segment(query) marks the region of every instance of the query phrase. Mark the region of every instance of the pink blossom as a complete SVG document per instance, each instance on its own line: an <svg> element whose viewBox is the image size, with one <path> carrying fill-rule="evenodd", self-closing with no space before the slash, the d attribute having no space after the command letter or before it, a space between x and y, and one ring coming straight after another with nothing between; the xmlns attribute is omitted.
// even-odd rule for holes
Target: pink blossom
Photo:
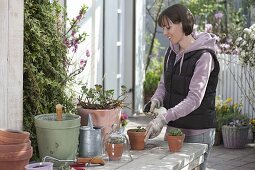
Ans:
<svg viewBox="0 0 255 170"><path fill-rule="evenodd" d="M87 64L87 60L83 59L80 60L80 65L83 66Z"/></svg>
<svg viewBox="0 0 255 170"><path fill-rule="evenodd" d="M86 56L89 57L90 57L90 53L89 50L86 50Z"/></svg>
<svg viewBox="0 0 255 170"><path fill-rule="evenodd" d="M72 31L71 35L74 36L76 32L74 31Z"/></svg>
<svg viewBox="0 0 255 170"><path fill-rule="evenodd" d="M212 24L205 24L205 32L211 33L212 31Z"/></svg>
<svg viewBox="0 0 255 170"><path fill-rule="evenodd" d="M121 113L121 120L124 120L128 119L128 115L125 113Z"/></svg>
<svg viewBox="0 0 255 170"><path fill-rule="evenodd" d="M216 20L218 20L220 22L223 16L223 13L221 12L217 12L214 16Z"/></svg>
<svg viewBox="0 0 255 170"><path fill-rule="evenodd" d="M80 15L79 15L75 18L78 20L80 20L82 16Z"/></svg>

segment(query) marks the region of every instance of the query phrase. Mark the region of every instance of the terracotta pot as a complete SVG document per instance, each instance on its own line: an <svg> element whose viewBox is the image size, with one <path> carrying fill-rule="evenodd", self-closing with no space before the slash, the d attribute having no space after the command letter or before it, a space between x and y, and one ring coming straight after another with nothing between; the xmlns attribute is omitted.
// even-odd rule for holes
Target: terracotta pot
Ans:
<svg viewBox="0 0 255 170"><path fill-rule="evenodd" d="M179 152L183 145L184 137L185 139L185 134L181 135L183 136L172 136L168 135L167 138L168 145L170 153L171 152Z"/></svg>
<svg viewBox="0 0 255 170"><path fill-rule="evenodd" d="M31 149L31 141L29 140L28 142L19 144L2 145L0 145L0 149L1 153L7 153L11 152L24 151Z"/></svg>
<svg viewBox="0 0 255 170"><path fill-rule="evenodd" d="M0 129L0 144L3 145L16 144L20 144L26 142L28 142L30 134L29 133L24 131L20 131L5 129Z"/></svg>
<svg viewBox="0 0 255 170"><path fill-rule="evenodd" d="M121 113L121 109L119 108L108 110L94 110L88 109L78 108L78 113L81 117L81 126L87 126L88 119L88 115L91 114L93 123L94 126L98 127L102 127L102 132L103 136L104 136L111 131L112 124L119 124L120 120Z"/></svg>
<svg viewBox="0 0 255 170"><path fill-rule="evenodd" d="M123 143L117 144L115 144L107 143L106 149L109 157L109 160L113 161L120 160L122 156L124 144Z"/></svg>
<svg viewBox="0 0 255 170"><path fill-rule="evenodd" d="M145 137L145 133L147 132L143 131L145 132L137 132L133 129L129 129L127 132L129 138L131 149L132 150L143 150L145 145L144 139Z"/></svg>
<svg viewBox="0 0 255 170"><path fill-rule="evenodd" d="M24 170L24 167L28 164L31 157L32 157L33 151L32 147L28 150L24 151L14 152L4 153L0 152L0 165L1 169L6 170Z"/></svg>

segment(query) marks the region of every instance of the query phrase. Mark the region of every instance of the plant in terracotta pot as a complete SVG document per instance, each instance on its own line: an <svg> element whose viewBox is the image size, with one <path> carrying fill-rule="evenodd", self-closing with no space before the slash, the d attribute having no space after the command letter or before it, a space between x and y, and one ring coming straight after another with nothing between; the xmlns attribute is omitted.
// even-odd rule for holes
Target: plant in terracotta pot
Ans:
<svg viewBox="0 0 255 170"><path fill-rule="evenodd" d="M95 126L104 128L103 129L103 135L105 135L110 132L111 128L113 124L120 124L121 108L128 106L126 105L128 104L124 102L127 96L127 90L126 86L121 86L121 92L119 96L118 97L114 97L114 90L112 89L108 90L104 89L102 85L100 85L96 84L93 89L83 85L82 89L81 94L78 99L78 113L81 117L81 123L82 127L87 125L88 114L91 114L94 127Z"/></svg>
<svg viewBox="0 0 255 170"><path fill-rule="evenodd" d="M128 138L129 136L130 145L132 150L143 150L145 145L144 139L145 137L146 132L145 128L140 127L142 126L137 126L137 128L133 129L129 129L127 132Z"/></svg>
<svg viewBox="0 0 255 170"><path fill-rule="evenodd" d="M125 140L125 137L120 134L112 134L109 138L106 144L106 150L109 157L109 160L113 161L120 160L122 156Z"/></svg>
<svg viewBox="0 0 255 170"><path fill-rule="evenodd" d="M171 152L176 152L180 151L181 147L182 149L183 143L185 136L181 130L182 129L176 128L171 128L168 133L167 140L170 153Z"/></svg>

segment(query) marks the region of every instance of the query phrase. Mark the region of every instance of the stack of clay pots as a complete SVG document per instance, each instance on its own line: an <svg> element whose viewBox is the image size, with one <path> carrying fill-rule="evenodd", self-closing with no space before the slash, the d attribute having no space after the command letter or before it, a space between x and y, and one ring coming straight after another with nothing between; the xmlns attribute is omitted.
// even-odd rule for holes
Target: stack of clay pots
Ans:
<svg viewBox="0 0 255 170"><path fill-rule="evenodd" d="M26 165L28 164L31 157L32 157L33 151L32 147L31 146L31 142L29 139L30 134L28 132L12 130L2 129L0 129L0 169L7 170L24 170Z"/></svg>

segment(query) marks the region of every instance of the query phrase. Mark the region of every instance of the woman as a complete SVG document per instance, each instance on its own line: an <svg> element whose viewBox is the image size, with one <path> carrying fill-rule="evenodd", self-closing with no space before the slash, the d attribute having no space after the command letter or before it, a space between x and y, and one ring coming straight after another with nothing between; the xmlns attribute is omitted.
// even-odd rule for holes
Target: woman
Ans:
<svg viewBox="0 0 255 170"><path fill-rule="evenodd" d="M160 133L164 125L171 127L181 128L185 135L185 142L203 143L208 144L208 150L204 156L204 163L200 165L200 169L205 169L208 155L214 143L215 123L215 101L217 82L218 84L219 64L215 52L215 40L209 33L203 33L193 36L192 34L194 23L194 18L190 10L184 6L179 4L174 5L169 7L162 12L158 19L158 23L163 29L164 35L170 40L170 45L165 54L164 71L157 89L151 100L150 112L146 113L147 115L152 114L158 116L148 124L145 142L150 138L154 138ZM167 109L154 112L154 109L161 106Z"/></svg>

